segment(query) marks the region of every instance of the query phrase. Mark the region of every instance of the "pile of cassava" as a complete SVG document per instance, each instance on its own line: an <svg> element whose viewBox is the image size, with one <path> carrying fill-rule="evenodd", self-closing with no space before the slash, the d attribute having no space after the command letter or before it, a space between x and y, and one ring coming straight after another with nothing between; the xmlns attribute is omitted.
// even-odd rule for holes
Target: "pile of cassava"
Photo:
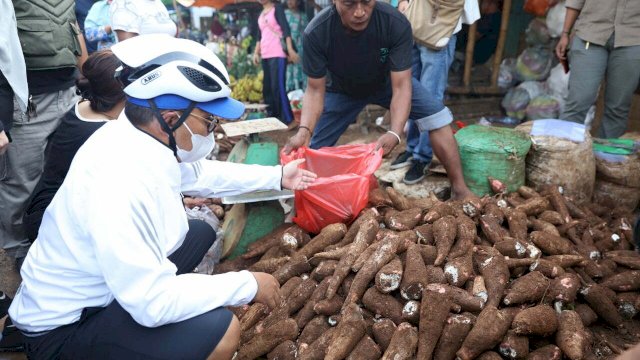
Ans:
<svg viewBox="0 0 640 360"><path fill-rule="evenodd" d="M241 323L241 344L235 359L244 360L265 357L269 359L456 359L585 359L612 356L625 349L608 343L611 352L594 351L594 345L606 341L592 330L596 323L619 334L629 334L629 324L640 309L640 256L634 250L631 226L632 214L625 210L605 208L596 204L579 205L561 194L562 188L550 186L538 191L524 186L514 193L482 198L478 204L453 201L443 202L432 196L421 199L410 199L389 188L372 190L368 206L351 225L330 224L313 238L295 225L285 225L251 245L243 257L222 263L216 272L245 269L270 273L281 283L282 304L268 312L264 304L232 308Z"/></svg>

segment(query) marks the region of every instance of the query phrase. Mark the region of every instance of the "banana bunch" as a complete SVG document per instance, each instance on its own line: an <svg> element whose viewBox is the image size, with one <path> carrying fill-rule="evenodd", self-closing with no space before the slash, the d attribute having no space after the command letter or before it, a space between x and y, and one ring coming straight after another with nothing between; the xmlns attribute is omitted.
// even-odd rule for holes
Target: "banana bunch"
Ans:
<svg viewBox="0 0 640 360"><path fill-rule="evenodd" d="M236 81L234 86L232 88L232 92L231 94L232 98L245 102L257 103L262 102L263 74L262 72L259 72L258 75L252 76L248 75Z"/></svg>

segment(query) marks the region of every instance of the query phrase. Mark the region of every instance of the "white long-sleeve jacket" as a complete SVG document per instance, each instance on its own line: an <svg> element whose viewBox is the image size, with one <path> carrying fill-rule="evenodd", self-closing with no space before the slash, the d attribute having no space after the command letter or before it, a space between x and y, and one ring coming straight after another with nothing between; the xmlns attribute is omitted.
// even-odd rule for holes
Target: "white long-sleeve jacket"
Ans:
<svg viewBox="0 0 640 360"><path fill-rule="evenodd" d="M23 281L9 311L11 317L18 328L30 332L45 331L77 321L85 307L105 307L115 299L141 326L154 327L187 319L221 306L244 304L252 300L257 290L256 281L248 271L235 272L212 276L196 274L175 275L176 267L166 258L181 245L188 230L188 224L181 198L181 190L187 190L191 195L212 196L232 195L259 189L280 189L281 167L233 164L206 160L191 164L179 164L168 148L148 135L136 129L125 117L123 112L120 119L107 123L89 138L76 154L66 178L44 215L38 238L31 247L21 271Z"/></svg>

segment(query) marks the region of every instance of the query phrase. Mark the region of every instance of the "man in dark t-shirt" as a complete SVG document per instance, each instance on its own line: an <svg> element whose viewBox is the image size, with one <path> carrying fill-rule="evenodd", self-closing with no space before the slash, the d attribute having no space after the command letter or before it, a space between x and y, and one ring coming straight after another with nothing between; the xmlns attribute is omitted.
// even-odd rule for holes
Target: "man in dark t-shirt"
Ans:
<svg viewBox="0 0 640 360"><path fill-rule="evenodd" d="M411 75L413 38L410 24L404 15L388 4L371 0L335 0L333 6L325 9L314 18L307 27L304 34L303 70L309 78L303 101L303 108L299 130L288 142L283 151L287 153L301 146L309 146L315 149L326 146L333 146L342 134L367 104L372 103L390 109L391 129L376 141L387 155L400 143L400 135L408 118L416 119L420 131L428 131L434 151L445 167L452 185L452 198L465 198L473 195L464 182L457 146L450 125L452 118L451 112L416 80Z"/></svg>

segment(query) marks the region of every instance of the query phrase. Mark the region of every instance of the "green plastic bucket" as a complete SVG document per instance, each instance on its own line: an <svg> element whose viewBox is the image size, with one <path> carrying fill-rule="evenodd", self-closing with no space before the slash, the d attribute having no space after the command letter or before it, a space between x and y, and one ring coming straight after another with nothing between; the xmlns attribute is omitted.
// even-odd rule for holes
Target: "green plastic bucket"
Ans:
<svg viewBox="0 0 640 360"><path fill-rule="evenodd" d="M487 178L492 177L501 181L507 186L508 191L515 191L521 186L525 184L525 158L531 146L530 137L526 134L507 128L473 125L460 129L455 135L458 145L465 182L472 192L479 196L491 194L491 189Z"/></svg>

